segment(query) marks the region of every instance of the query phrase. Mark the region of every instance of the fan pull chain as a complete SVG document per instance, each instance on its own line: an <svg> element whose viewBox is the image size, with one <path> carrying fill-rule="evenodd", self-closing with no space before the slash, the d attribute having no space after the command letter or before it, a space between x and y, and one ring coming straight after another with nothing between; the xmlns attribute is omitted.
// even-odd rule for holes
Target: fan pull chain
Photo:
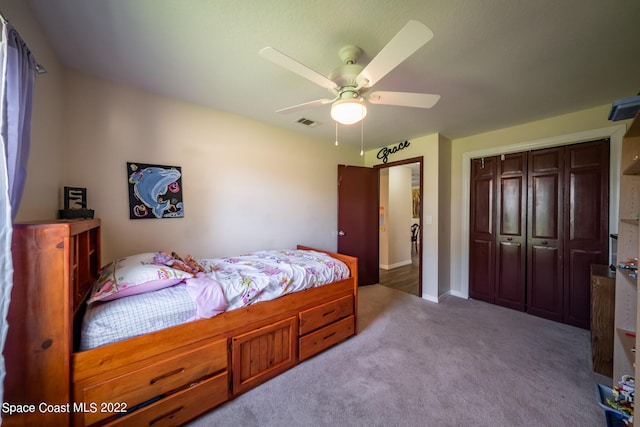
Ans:
<svg viewBox="0 0 640 427"><path fill-rule="evenodd" d="M335 137L335 146L338 146L338 123L336 120L335 125L336 127L335 132L336 136Z"/></svg>
<svg viewBox="0 0 640 427"><path fill-rule="evenodd" d="M360 156L363 156L364 154L364 140L363 136L364 120L361 120L361 149Z"/></svg>

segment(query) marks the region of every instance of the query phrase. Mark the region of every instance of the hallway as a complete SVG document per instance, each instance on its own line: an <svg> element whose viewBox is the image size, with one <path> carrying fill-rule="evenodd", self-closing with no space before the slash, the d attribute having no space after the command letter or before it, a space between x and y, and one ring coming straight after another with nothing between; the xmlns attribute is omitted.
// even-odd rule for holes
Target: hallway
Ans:
<svg viewBox="0 0 640 427"><path fill-rule="evenodd" d="M391 288L405 292L414 295L419 296L419 261L417 252L413 252L412 257L412 264L396 268L390 270L380 269L380 273L379 284Z"/></svg>

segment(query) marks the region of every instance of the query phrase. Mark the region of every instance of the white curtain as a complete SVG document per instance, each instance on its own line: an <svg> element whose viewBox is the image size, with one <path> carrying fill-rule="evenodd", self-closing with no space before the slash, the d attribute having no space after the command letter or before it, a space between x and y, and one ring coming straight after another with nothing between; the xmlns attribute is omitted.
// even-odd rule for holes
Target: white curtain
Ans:
<svg viewBox="0 0 640 427"><path fill-rule="evenodd" d="M17 32L9 23L2 19L2 41L0 51L0 197L0 401L3 401L4 390L3 386L6 370L3 354L8 328L6 319L8 311L13 283L13 266L11 254L12 225L22 194L26 177L26 169L30 143L31 115L36 63L30 51Z"/></svg>

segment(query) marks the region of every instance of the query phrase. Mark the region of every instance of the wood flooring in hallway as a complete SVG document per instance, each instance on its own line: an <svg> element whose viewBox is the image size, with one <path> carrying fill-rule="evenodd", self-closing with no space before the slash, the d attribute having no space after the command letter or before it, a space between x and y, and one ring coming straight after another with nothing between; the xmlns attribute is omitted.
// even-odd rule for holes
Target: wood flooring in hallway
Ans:
<svg viewBox="0 0 640 427"><path fill-rule="evenodd" d="M419 296L419 262L417 253L412 253L412 264L388 270L380 269L380 273L379 284L388 287L395 289L414 295Z"/></svg>

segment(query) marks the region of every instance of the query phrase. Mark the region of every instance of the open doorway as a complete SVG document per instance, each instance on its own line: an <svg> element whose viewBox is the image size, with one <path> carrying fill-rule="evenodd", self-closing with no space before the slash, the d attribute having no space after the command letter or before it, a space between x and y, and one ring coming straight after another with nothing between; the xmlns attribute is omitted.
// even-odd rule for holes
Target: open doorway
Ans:
<svg viewBox="0 0 640 427"><path fill-rule="evenodd" d="M380 206L379 221L379 243L380 284L392 288L420 297L422 293L421 273L421 249L422 183L422 159L418 158L379 166L379 202Z"/></svg>

